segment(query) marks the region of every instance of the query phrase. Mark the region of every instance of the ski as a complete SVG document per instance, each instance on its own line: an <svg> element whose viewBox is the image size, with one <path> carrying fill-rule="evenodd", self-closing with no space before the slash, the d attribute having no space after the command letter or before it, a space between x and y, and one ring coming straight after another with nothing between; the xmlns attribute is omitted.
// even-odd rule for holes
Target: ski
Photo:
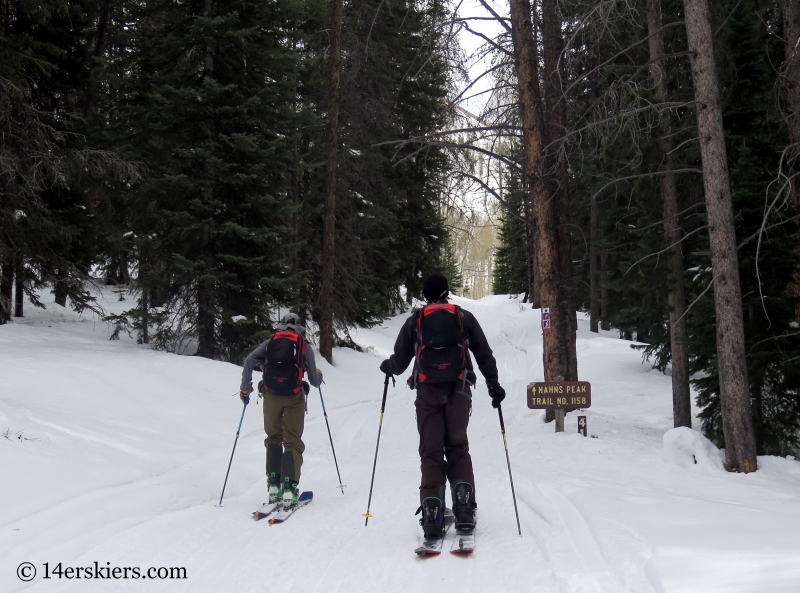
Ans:
<svg viewBox="0 0 800 593"><path fill-rule="evenodd" d="M280 503L277 502L273 503L265 503L257 510L252 513L254 520L258 521L267 517L272 513L279 507Z"/></svg>
<svg viewBox="0 0 800 593"><path fill-rule="evenodd" d="M457 530L456 531L455 537L451 546L451 553L464 555L471 554L475 548L475 535L474 531L468 533Z"/></svg>
<svg viewBox="0 0 800 593"><path fill-rule="evenodd" d="M309 504L313 498L313 492L309 491L301 493L296 504L289 508L280 510L269 519L269 525L279 524L284 522L295 512L299 509Z"/></svg>
<svg viewBox="0 0 800 593"><path fill-rule="evenodd" d="M443 546L444 540L450 528L454 522L454 516L449 508L445 510L445 530L443 535L441 538L429 539L425 539L423 535L421 544L415 549L415 553L420 556L436 555L440 554Z"/></svg>
<svg viewBox="0 0 800 593"><path fill-rule="evenodd" d="M459 529L456 529L455 537L450 549L451 553L465 555L471 554L475 548L475 531L478 527L474 527L471 531L463 531Z"/></svg>

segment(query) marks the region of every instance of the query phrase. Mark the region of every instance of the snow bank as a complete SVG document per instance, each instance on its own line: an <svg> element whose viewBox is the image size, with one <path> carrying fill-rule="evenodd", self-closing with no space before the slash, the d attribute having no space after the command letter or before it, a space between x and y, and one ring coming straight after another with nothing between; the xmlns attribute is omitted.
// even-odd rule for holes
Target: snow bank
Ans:
<svg viewBox="0 0 800 593"><path fill-rule="evenodd" d="M667 431L664 435L662 449L662 459L664 463L673 464L685 468L724 470L724 454L711 443L708 439L698 432L686 427L678 427Z"/></svg>

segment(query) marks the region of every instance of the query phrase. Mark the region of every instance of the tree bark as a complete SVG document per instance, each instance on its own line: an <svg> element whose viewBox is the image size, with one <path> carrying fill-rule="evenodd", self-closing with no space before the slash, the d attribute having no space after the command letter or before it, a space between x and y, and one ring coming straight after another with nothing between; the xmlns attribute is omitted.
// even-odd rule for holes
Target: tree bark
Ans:
<svg viewBox="0 0 800 593"><path fill-rule="evenodd" d="M782 78L786 92L786 102L785 109L789 143L791 147L789 151L790 158L800 156L800 0L784 0L783 21L784 19L785 59ZM789 190L790 204L796 214L800 213L800 185L796 177L790 181ZM796 269L794 276L794 295L798 302L795 312L795 319L800 322L800 269ZM800 244L800 232L795 238Z"/></svg>
<svg viewBox="0 0 800 593"><path fill-rule="evenodd" d="M717 352L723 431L725 439L726 467L729 471L751 472L757 470L756 447L751 412L746 361L737 247L720 99L714 57L712 34L707 0L684 0L685 18L692 73L694 84L706 207L708 219L716 317Z"/></svg>
<svg viewBox="0 0 800 593"><path fill-rule="evenodd" d="M546 111L546 141L550 145L548 171L549 191L555 216L557 249L560 270L559 279L561 283L556 314L566 320L565 337L568 369L563 378L567 381L577 381L577 311L574 303L573 286L571 238L569 222L569 199L566 157L559 144L565 134L566 124L566 103L561 85L561 65L560 56L563 48L562 23L557 0L542 0L542 28L545 76L544 81Z"/></svg>
<svg viewBox="0 0 800 593"><path fill-rule="evenodd" d="M15 282L14 315L15 317L20 318L24 316L24 276L22 263L17 268L15 275L16 282Z"/></svg>
<svg viewBox="0 0 800 593"><path fill-rule="evenodd" d="M691 400L689 382L689 363L686 339L687 331L685 315L686 301L683 271L683 259L680 244L682 233L679 217L679 208L675 174L668 173L660 176L660 187L663 204L664 228L665 241L668 248L665 259L669 275L668 301L672 368L673 416L675 427L692 427ZM669 87L667 77L661 15L661 0L647 0L649 45L651 65L651 75L656 88L656 99L658 103L667 103L669 99ZM667 110L662 116L659 128L658 148L661 156L660 171L671 171L675 169L673 150L671 116Z"/></svg>
<svg viewBox="0 0 800 593"><path fill-rule="evenodd" d="M341 46L343 11L343 0L333 0L331 27L330 56L330 103L328 113L328 130L329 142L327 163L324 182L323 229L321 263L321 282L319 303L320 315L320 336L319 347L320 353L331 365L334 336L333 319L335 259L335 224L336 178L338 143L338 122L340 95Z"/></svg>
<svg viewBox="0 0 800 593"><path fill-rule="evenodd" d="M215 306L215 297L216 289L215 282L212 278L201 276L198 282L197 294L198 306L198 325L197 329L198 341L197 356L213 359L216 355L216 348L215 327L216 323ZM200 191L202 202L208 204L213 200L214 195L213 178L214 174L213 165L210 154L213 150L213 130L214 122L209 118L201 123L205 146L209 154L204 163L204 169L205 179ZM206 274L210 273L214 266L211 226L212 221L206 220L203 224L202 250L205 261ZM210 43L206 49L206 54L204 60L204 77L212 77L214 73L214 47ZM204 15L210 16L213 9L213 0L204 0Z"/></svg>
<svg viewBox="0 0 800 593"><path fill-rule="evenodd" d="M2 275L0 278L0 325L8 322L11 318L14 271L12 265L6 264L2 266Z"/></svg>
<svg viewBox="0 0 800 593"><path fill-rule="evenodd" d="M611 330L610 317L610 292L608 288L609 275L608 270L610 263L610 256L604 248L599 255L600 267L600 327L605 331ZM601 215L601 224L603 224L604 219Z"/></svg>
<svg viewBox="0 0 800 593"><path fill-rule="evenodd" d="M54 302L62 307L66 307L67 297L67 293L62 289L57 288L54 292Z"/></svg>
<svg viewBox="0 0 800 593"><path fill-rule="evenodd" d="M562 313L564 302L562 294L563 285L561 275L562 261L559 255L559 241L556 210L557 201L552 199L545 179L546 167L545 145L547 137L543 111L542 94L539 84L539 68L537 44L533 34L530 0L510 0L510 11L517 80L519 91L519 105L522 125L525 157L525 171L529 182L531 209L534 225L533 234L534 278L538 280L541 306L551 308L551 328L543 331L543 357L545 381L555 381L557 377L568 377L570 369L568 349L569 335L569 319Z"/></svg>
<svg viewBox="0 0 800 593"><path fill-rule="evenodd" d="M100 13L98 19L97 30L94 41L94 47L89 79L84 100L83 113L84 117L91 117L95 109L95 89L99 72L102 70L102 65L99 59L103 52L105 47L105 41L110 21L113 0L101 0L100 5Z"/></svg>
<svg viewBox="0 0 800 593"><path fill-rule="evenodd" d="M598 207L596 195L592 195L590 203L590 231L589 235L590 249L589 257L590 295L590 331L599 333L600 303L600 280L598 242L599 238L598 225Z"/></svg>

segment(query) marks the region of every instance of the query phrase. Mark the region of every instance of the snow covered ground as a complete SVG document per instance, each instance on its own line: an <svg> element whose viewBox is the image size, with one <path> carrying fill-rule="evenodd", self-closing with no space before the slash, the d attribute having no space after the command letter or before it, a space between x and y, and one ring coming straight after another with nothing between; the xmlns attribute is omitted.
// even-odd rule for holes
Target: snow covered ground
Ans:
<svg viewBox="0 0 800 593"><path fill-rule="evenodd" d="M455 300L476 314L493 346L507 394L504 411L523 536L518 537L498 420L482 380L476 390L470 433L479 507L478 549L472 557L415 558L418 464L413 395L401 382L389 390L369 526L364 521L382 389L379 361L388 354L404 317L353 335L369 351L336 350L334 368L321 361L326 381L323 392L346 492L341 495L317 392L310 395L305 437L307 447L301 487L315 492L314 502L281 527L253 521L249 515L266 499L261 406L248 405L223 507L216 507L242 407L235 393L242 369L230 364L152 351L128 338L109 342L106 324L49 305L46 312L31 310L22 322L0 326L0 438L0 497L0 591L205 591L380 592L502 591L547 593L800 592L800 462L763 456L754 475L731 475L720 468L720 454L695 431L672 431L670 379L641 363L640 354L612 334L591 334L582 320L578 340L580 377L593 383L593 407L586 411L590 439L577 435L577 413L569 413L562 435L543 422L543 413L525 407L525 385L542 377L540 314L500 295L477 301ZM45 568L94 566L105 567L186 567L186 580L42 578ZM32 562L39 574L29 583L18 579L17 567ZM110 311L127 303L110 302Z"/></svg>

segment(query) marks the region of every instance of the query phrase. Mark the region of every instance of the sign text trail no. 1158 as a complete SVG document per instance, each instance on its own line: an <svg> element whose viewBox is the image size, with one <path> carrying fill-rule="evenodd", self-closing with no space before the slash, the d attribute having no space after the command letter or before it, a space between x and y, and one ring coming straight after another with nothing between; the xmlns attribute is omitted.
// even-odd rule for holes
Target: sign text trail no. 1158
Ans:
<svg viewBox="0 0 800 593"><path fill-rule="evenodd" d="M536 382L528 384L527 393L527 405L531 409L587 408L591 406L591 387L589 382L582 381L574 382Z"/></svg>

